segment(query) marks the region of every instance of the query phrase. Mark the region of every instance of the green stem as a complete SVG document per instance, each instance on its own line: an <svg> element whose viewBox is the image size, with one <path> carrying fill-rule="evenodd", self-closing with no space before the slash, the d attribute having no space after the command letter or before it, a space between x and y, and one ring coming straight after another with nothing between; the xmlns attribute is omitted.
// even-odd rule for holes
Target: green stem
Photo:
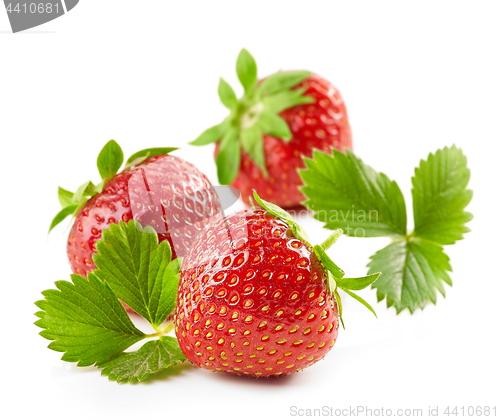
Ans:
<svg viewBox="0 0 500 420"><path fill-rule="evenodd" d="M333 231L333 232L320 246L325 250L327 250L340 238L343 233L342 229L337 229Z"/></svg>
<svg viewBox="0 0 500 420"><path fill-rule="evenodd" d="M146 338L157 337L165 335L172 331L174 327L174 323L172 322L170 323L169 323L162 328L158 328L156 329L157 331L156 333L148 334L145 335Z"/></svg>

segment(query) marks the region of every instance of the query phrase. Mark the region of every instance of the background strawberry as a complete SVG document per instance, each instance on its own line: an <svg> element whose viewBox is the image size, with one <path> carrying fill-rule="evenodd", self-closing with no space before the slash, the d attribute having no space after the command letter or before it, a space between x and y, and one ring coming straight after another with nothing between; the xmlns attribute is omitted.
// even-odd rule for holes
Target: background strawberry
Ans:
<svg viewBox="0 0 500 420"><path fill-rule="evenodd" d="M219 95L222 102L231 112L224 122L207 130L191 144L202 145L217 142L215 153L220 184L230 184L240 190L246 203L254 189L265 199L273 202L282 207L289 208L300 204L306 199L299 188L303 183L296 169L305 167L302 156L311 157L314 148L327 152L334 148L342 151L347 148L352 150L352 136L343 99L333 85L319 76L306 71L279 72L261 81L257 82L257 68L254 59L246 50L242 50L237 60L237 73L246 93L239 101L230 86L222 78L219 87Z"/></svg>
<svg viewBox="0 0 500 420"><path fill-rule="evenodd" d="M92 256L96 251L95 242L101 239L102 231L108 228L110 224L135 219L144 226L150 225L157 231L159 241L168 240L172 250L173 257L184 256L199 233L209 223L211 218L218 217L222 209L209 180L193 165L178 157L165 154L176 149L170 148L147 149L133 155L127 162L126 168L120 173L116 174L123 161L123 154L116 142L110 141L102 150L98 159L98 167L104 182L95 187L90 181L82 185L74 194L60 188L59 195L63 208L51 225L51 229L67 216L74 213L75 219L68 238L67 251L73 273L84 275L95 268Z"/></svg>
<svg viewBox="0 0 500 420"><path fill-rule="evenodd" d="M182 263L175 321L175 330L181 349L190 361L206 369L234 374L245 374L255 376L267 376L291 373L309 366L322 359L335 343L338 334L340 298L336 290L337 285L344 289L354 288L358 290L374 282L378 274L359 279L342 279L343 273L327 256L322 246L331 245L338 236L339 232L325 244L313 248L304 238L300 229L284 211L256 197L266 209L243 211L212 224L198 238Z"/></svg>

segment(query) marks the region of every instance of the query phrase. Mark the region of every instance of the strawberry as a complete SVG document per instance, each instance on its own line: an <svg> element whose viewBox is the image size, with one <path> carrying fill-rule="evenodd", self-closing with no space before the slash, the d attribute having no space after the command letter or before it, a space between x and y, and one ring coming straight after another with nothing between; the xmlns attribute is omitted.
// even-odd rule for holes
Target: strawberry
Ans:
<svg viewBox="0 0 500 420"><path fill-rule="evenodd" d="M248 204L251 193L254 189L265 199L285 208L290 208L300 204L306 199L300 190L303 183L296 169L305 167L302 157L311 157L313 149L329 152L334 148L342 151L346 148L352 150L352 136L343 99L333 85L319 76L306 71L278 72L261 81L257 81L257 69L255 60L244 48L238 57L236 71L246 92L239 101L231 87L221 78L219 86L219 95L222 102L232 112L222 123L205 131L191 144L202 145L216 142L215 154L220 184L229 184L240 190L244 201Z"/></svg>
<svg viewBox="0 0 500 420"><path fill-rule="evenodd" d="M374 311L371 307L351 290L360 290L375 281L379 273L359 279L345 279L342 272L326 254L325 250L340 236L341 231L337 231L322 245L311 246L305 238L304 234L288 213L261 199L255 193L255 198L263 208L243 211L214 222L198 238L182 263L177 306L174 320L175 330L181 349L189 360L200 367L219 372L263 377L291 373L304 369L322 359L336 342L342 305L336 288L339 287Z"/></svg>
<svg viewBox="0 0 500 420"><path fill-rule="evenodd" d="M95 187L91 182L84 183L74 194L60 187L59 196L63 209L55 218L50 229L59 223L68 215L73 214L75 219L68 238L67 253L73 273L84 275L95 268L92 256L96 251L96 242L101 239L102 231L108 228L110 224L133 219L144 225L150 225L157 231L159 241L168 240L172 250L172 257L184 256L199 233L209 222L210 218L216 218L221 211L218 199L208 179L193 165L176 156L167 155L175 148L146 149L133 155L127 162L125 169L120 173L116 174L123 161L123 153L117 143L112 140L102 150L98 159L98 167L104 182Z"/></svg>

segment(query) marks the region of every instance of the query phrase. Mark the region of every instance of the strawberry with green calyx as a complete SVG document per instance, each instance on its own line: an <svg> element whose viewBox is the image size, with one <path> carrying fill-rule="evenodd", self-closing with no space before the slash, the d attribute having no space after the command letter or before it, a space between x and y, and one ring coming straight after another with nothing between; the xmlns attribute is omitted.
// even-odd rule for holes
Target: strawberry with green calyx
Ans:
<svg viewBox="0 0 500 420"><path fill-rule="evenodd" d="M132 155L127 161L122 171L118 172L124 161L122 149L112 140L104 146L97 159L97 164L102 180L97 186L89 181L80 186L74 194L59 187L59 199L63 208L50 225L51 230L69 215L74 216L74 222L68 238L67 253L73 272L84 276L96 267L92 258L96 250L96 242L101 239L102 232L111 225L123 221L136 220L145 225L150 225L157 231L160 242L168 239L174 256L183 256L197 235L210 220L221 212L220 203L208 179L194 165L168 153L177 148L155 148L143 150Z"/></svg>
<svg viewBox="0 0 500 420"><path fill-rule="evenodd" d="M356 279L344 278L344 273L328 256L325 251L343 233L337 230L321 245L312 246L300 226L281 208L261 199L254 193L255 198L262 208L243 211L213 223L201 234L183 261L180 271L179 289L175 317L175 329L180 347L188 359L200 367L221 372L262 377L286 374L302 370L324 357L336 341L341 313L341 305L338 289L342 289L374 312L370 305L352 291L363 289L375 281L380 273Z"/></svg>
<svg viewBox="0 0 500 420"><path fill-rule="evenodd" d="M248 51L244 49L239 54L236 68L238 77L245 90L243 97L238 100L232 88L221 78L218 91L221 101L230 111L229 116L220 124L205 131L191 144L201 146L216 142L216 160L220 184L229 184L241 191L242 197L247 204L254 189L264 198L286 208L301 204L306 199L298 187L303 184L296 169L305 167L302 156L311 157L313 149L328 151L332 148L340 150L352 149L352 140L345 105L338 91L327 81L309 71L298 71L278 72L261 81L257 80L257 67L255 61Z"/></svg>

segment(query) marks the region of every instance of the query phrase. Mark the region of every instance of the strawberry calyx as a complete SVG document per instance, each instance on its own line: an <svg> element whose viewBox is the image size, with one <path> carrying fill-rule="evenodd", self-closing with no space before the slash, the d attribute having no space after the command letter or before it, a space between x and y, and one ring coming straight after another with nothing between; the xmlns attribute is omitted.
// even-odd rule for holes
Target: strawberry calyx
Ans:
<svg viewBox="0 0 500 420"><path fill-rule="evenodd" d="M376 281L381 274L380 272L357 278L348 278L344 277L345 273L328 255L326 251L342 236L343 232L340 228L336 230L321 244L312 246L309 242L307 235L300 225L296 223L290 214L276 205L261 199L254 190L253 195L258 204L269 213L287 223L295 237L300 240L313 249L316 256L327 272L328 276L328 287L329 291L335 298L338 304L339 312L339 317L345 330L345 328L342 316L342 304L338 289L340 289L353 298L362 304L376 316L377 316L371 305L353 291L357 291L362 290L369 286Z"/></svg>
<svg viewBox="0 0 500 420"><path fill-rule="evenodd" d="M218 93L222 104L229 109L230 113L223 122L206 130L195 140L189 144L200 146L218 142L220 149L216 159L219 182L224 185L230 184L236 177L239 171L242 148L261 170L264 177L268 177L264 153L264 134L270 135L281 138L284 142L289 142L293 138L290 129L286 121L279 116L281 112L297 105L315 102L313 97L304 95L305 87L293 89L300 83L312 74L308 71L280 71L270 76L259 83L257 75L257 66L255 60L246 49L242 49L237 60L236 69L238 77L244 89L244 94L239 100L229 84L222 77L219 82Z"/></svg>
<svg viewBox="0 0 500 420"><path fill-rule="evenodd" d="M59 186L58 193L58 197L62 208L53 219L49 228L49 234L55 226L56 226L69 216L75 216L84 206L91 197L103 191L108 181L118 173L123 163L124 159L123 151L116 141L110 140L103 148L100 152L97 159L97 165L101 180L96 186L90 180L80 185L74 193ZM135 153L128 159L123 170L131 169L152 156L168 154L178 148L148 148Z"/></svg>

